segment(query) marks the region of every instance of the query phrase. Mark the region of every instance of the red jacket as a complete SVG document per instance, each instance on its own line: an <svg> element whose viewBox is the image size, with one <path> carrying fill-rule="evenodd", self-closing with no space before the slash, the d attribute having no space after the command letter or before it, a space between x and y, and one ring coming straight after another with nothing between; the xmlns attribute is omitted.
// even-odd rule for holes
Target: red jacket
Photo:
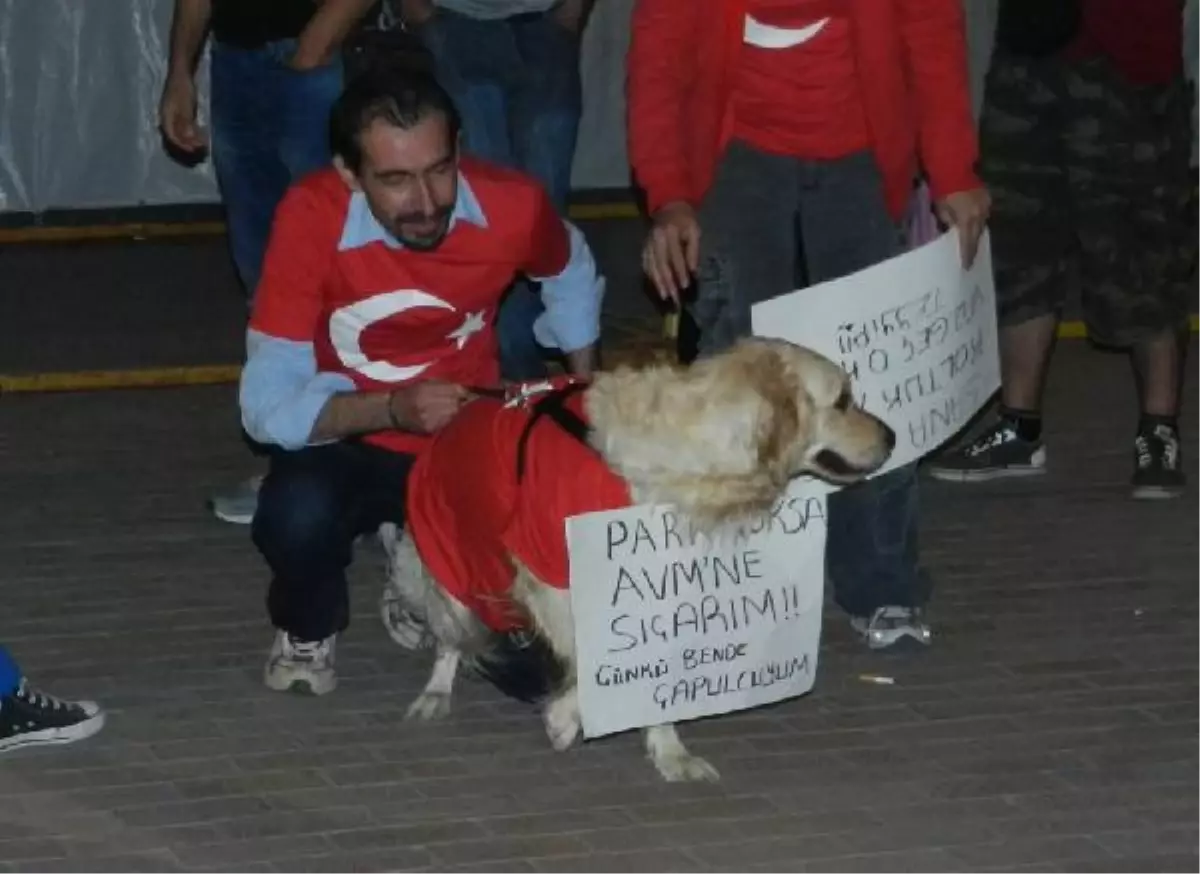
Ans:
<svg viewBox="0 0 1200 874"><path fill-rule="evenodd" d="M899 218L908 202L919 163L928 175L934 198L981 186L974 171L978 148L969 94L961 0L844 0L853 27L863 104L890 211ZM630 159L637 181L645 189L650 210L679 199L697 205L708 189L731 130L730 101L734 69L742 47L747 0L637 0L633 14L631 44L628 56L628 122Z"/></svg>

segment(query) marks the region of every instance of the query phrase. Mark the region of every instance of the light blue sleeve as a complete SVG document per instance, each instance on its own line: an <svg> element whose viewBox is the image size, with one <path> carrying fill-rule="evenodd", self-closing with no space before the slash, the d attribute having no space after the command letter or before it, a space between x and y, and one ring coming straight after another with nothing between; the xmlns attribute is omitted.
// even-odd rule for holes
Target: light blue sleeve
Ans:
<svg viewBox="0 0 1200 874"><path fill-rule="evenodd" d="M534 333L538 342L545 347L571 352L585 348L596 342L600 334L601 307L605 290L605 280L599 273L594 257L583 234L571 222L563 221L570 239L570 259L558 276L546 277L528 277L541 284L541 296L546 309L534 324Z"/></svg>
<svg viewBox="0 0 1200 874"><path fill-rule="evenodd" d="M260 443L296 450L309 445L311 432L322 409L332 395L356 391L353 381L343 374L318 373L313 344L277 338L252 329L247 331L247 360L241 376L239 398L243 426L251 438Z"/></svg>

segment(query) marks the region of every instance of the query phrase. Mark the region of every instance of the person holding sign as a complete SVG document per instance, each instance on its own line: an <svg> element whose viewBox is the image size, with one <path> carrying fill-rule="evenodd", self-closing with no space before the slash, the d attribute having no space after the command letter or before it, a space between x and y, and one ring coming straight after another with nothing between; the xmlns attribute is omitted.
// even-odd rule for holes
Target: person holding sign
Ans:
<svg viewBox="0 0 1200 874"><path fill-rule="evenodd" d="M993 232L1002 371L1001 411L997 423L929 467L930 475L952 482L975 482L1045 473L1047 452L1042 440L1041 396L1068 287L1071 262L1078 261L1083 313L1090 339L1106 346L1130 349L1140 396L1140 419L1133 443L1132 498L1170 499L1185 492L1178 419L1187 314L1195 304L1195 208L1189 171L1191 98L1187 91L1181 54L1183 21L1180 0L1005 0L1000 7L998 46L988 78L982 124L983 172L998 193Z"/></svg>
<svg viewBox="0 0 1200 874"><path fill-rule="evenodd" d="M357 536L377 531L383 522L404 525L404 493L414 457L477 394L501 390L494 322L502 297L518 273L538 279L546 309L535 326L542 345L563 349L572 372L591 375L604 285L582 233L560 217L541 187L529 176L459 156L459 117L448 95L430 75L379 67L354 79L335 105L330 125L335 164L292 185L277 213L247 336L248 358L239 386L243 422L249 435L273 449L252 529L253 539L273 573L267 604L277 634L264 672L270 689L325 694L335 688L334 643L350 621L346 572ZM417 646L425 630L401 613L384 616L394 640Z"/></svg>
<svg viewBox="0 0 1200 874"><path fill-rule="evenodd" d="M989 212L989 196L973 172L977 151L969 93L961 0L640 0L635 4L628 72L630 155L635 175L646 194L654 224L643 250L643 267L663 298L684 302L698 325L700 353L708 356L751 332L751 305L882 262L902 251L900 226L919 165L927 173L939 218L960 230L963 260L971 263ZM915 466L910 465L830 496L827 566L838 601L872 648L885 648L906 639L929 642L921 611L931 588L918 563L918 502ZM694 279L697 292L684 298Z"/></svg>

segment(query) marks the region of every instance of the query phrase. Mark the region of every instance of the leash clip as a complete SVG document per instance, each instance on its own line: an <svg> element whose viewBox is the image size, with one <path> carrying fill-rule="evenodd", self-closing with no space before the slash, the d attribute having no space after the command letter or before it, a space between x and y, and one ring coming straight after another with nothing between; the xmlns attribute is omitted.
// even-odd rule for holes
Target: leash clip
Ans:
<svg viewBox="0 0 1200 874"><path fill-rule="evenodd" d="M554 391L555 387L553 383L547 380L536 382L524 383L511 389L508 399L503 407L509 409L526 406L536 397Z"/></svg>

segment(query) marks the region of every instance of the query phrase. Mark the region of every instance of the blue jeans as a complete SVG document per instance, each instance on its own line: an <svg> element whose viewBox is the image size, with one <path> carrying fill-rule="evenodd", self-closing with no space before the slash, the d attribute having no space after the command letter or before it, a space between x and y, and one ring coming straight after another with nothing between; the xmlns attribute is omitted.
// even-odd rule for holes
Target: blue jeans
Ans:
<svg viewBox="0 0 1200 874"><path fill-rule="evenodd" d="M275 209L292 181L330 163L328 124L330 110L342 89L342 71L340 59L310 72L295 72L286 66L295 48L295 40L280 40L256 49L242 49L214 42L211 59L212 154L220 190L226 209L228 231L233 260L248 298L252 301L259 278Z"/></svg>
<svg viewBox="0 0 1200 874"><path fill-rule="evenodd" d="M434 57L438 77L462 115L465 151L474 156L522 171L539 180L558 209L565 214L571 187L571 174L582 103L579 64L579 40L547 14L520 15L498 20L476 20L442 8L420 29L421 38ZM533 334L533 323L542 310L542 303L527 282L517 282L499 311L497 328L502 370L508 379L529 379L545 375L545 363Z"/></svg>
<svg viewBox="0 0 1200 874"><path fill-rule="evenodd" d="M7 696L16 690L19 685L22 676L18 665L6 648L0 645L0 697Z"/></svg>
<svg viewBox="0 0 1200 874"><path fill-rule="evenodd" d="M803 284L815 284L849 274L885 260L901 251L901 231L886 210L880 174L870 154L863 152L835 161L805 161L766 153L735 140L726 151L699 214L703 235L697 297L688 304L699 330L699 351L706 356L720 351L751 332L750 309L755 303L789 292ZM931 583L918 564L919 501L915 463L835 493L828 498L827 576L837 603L852 616L869 616L881 606L921 607L929 598Z"/></svg>

